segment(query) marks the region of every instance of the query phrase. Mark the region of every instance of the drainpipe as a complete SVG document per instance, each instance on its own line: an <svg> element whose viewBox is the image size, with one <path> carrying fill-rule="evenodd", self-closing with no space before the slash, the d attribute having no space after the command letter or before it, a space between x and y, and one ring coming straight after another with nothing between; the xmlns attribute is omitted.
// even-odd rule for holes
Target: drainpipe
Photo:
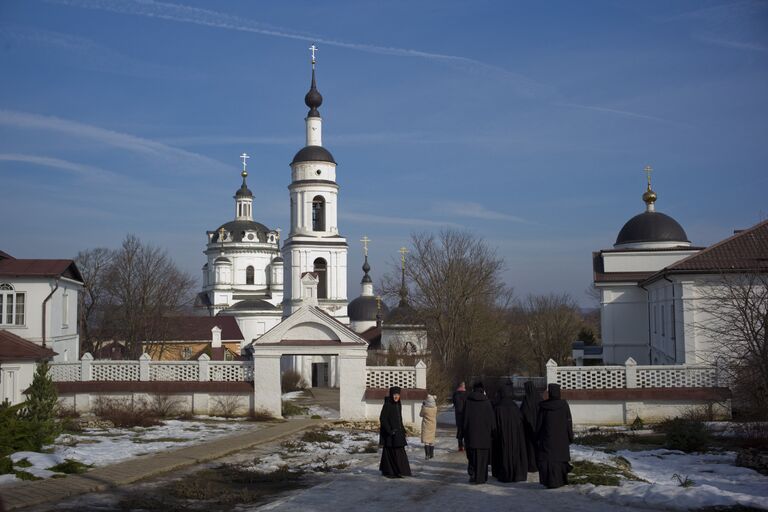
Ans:
<svg viewBox="0 0 768 512"><path fill-rule="evenodd" d="M47 348L46 343L46 307L49 300L59 287L59 280L60 279L56 278L55 283L55 287L48 295L44 300L42 304L42 344L43 348Z"/></svg>

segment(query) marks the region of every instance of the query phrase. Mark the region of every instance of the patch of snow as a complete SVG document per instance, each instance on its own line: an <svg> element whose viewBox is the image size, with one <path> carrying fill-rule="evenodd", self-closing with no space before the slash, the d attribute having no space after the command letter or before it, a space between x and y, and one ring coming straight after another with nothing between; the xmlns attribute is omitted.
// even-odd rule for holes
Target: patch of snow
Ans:
<svg viewBox="0 0 768 512"><path fill-rule="evenodd" d="M299 391L295 391L284 393L282 395L282 400L294 400L301 397L305 396L305 392L301 390Z"/></svg>
<svg viewBox="0 0 768 512"><path fill-rule="evenodd" d="M768 478L750 469L734 466L735 454L731 452L687 454L679 451L662 449L638 451L622 450L612 454L585 446L573 445L571 451L573 460L587 460L614 465L612 458L618 455L630 462L632 472L648 482L622 481L619 487L585 485L579 486L580 492L624 505L660 507L682 510L707 506L729 506L740 505L768 509ZM693 486L681 487L674 474L683 479L688 478L693 481Z"/></svg>
<svg viewBox="0 0 768 512"><path fill-rule="evenodd" d="M14 483L21 480L17 478L14 474L2 474L4 475L0 475L0 485L8 484L10 483Z"/></svg>

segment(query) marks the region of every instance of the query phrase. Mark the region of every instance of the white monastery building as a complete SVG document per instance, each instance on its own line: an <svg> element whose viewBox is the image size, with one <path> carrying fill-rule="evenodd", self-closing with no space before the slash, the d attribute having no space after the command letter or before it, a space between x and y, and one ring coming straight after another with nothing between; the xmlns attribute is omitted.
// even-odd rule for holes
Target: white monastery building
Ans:
<svg viewBox="0 0 768 512"><path fill-rule="evenodd" d="M243 154L242 184L235 194L235 219L207 232L206 261L203 267L203 287L198 296L198 305L205 307L211 316L234 316L243 335L241 355L249 358L256 345L263 346L263 340L273 340L275 332L286 330L285 322L298 312L314 308L320 313L306 316L313 319L322 318L340 326L352 345L368 344L356 334L382 326L389 309L374 295L367 255L367 236L363 240L366 255L361 296L347 304L347 241L340 232L338 214L339 186L336 180L336 160L322 142L322 120L319 109L324 99L317 88L315 62L313 57L310 89L303 100L309 109L305 121L306 145L297 152L290 163L291 179L289 186L290 212L290 228L281 248L280 230L269 228L253 219L253 194L247 185L247 155ZM282 354L280 364L281 371L298 371L309 385L335 387L339 386L338 354L323 354L320 348L312 354ZM315 343L341 339L326 328L314 324L289 328L291 342L300 346L311 346ZM426 330L420 324L418 332L409 324L402 345L426 348ZM400 339L397 334L398 324L387 335Z"/></svg>
<svg viewBox="0 0 768 512"><path fill-rule="evenodd" d="M594 285L600 290L603 361L607 365L623 364L630 356L638 364L692 364L711 362L712 346L706 332L711 330L713 320L704 314L703 298L711 296L712 288L720 285L725 277L756 271L766 272L765 263L768 259L768 223L764 222L707 248L692 246L682 226L675 219L655 210L657 195L651 188L650 170L647 166L648 186L642 197L647 209L627 221L621 229L613 247L593 253Z"/></svg>
<svg viewBox="0 0 768 512"><path fill-rule="evenodd" d="M73 260L64 259L18 259L0 250L0 328L45 348L52 349L56 355L52 358L56 362L77 361L79 357L78 311L78 295L83 289L83 279Z"/></svg>

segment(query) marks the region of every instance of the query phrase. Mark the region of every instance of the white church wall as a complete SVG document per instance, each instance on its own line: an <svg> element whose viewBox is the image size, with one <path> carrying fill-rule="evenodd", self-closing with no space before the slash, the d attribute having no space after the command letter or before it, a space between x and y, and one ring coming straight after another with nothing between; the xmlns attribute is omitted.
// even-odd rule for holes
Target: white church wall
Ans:
<svg viewBox="0 0 768 512"><path fill-rule="evenodd" d="M149 405L160 396L163 400L168 399L174 402L179 413L189 413L197 415L220 415L227 409L231 409L235 416L247 416L253 408L253 393L244 391L238 392L219 392L205 393L188 391L175 393L149 392L107 392L86 391L82 392L67 392L59 393L59 403L62 408L80 413L91 413L98 406L100 401L112 401L126 405Z"/></svg>
<svg viewBox="0 0 768 512"><path fill-rule="evenodd" d="M697 253L699 250L682 250L678 251L667 251L649 252L651 251L602 252L603 264L605 272L655 272L676 262L684 258Z"/></svg>
<svg viewBox="0 0 768 512"><path fill-rule="evenodd" d="M603 355L605 364L614 364L623 362L629 357L633 358L640 364L649 364L648 315L648 301L646 292L641 288L635 285L603 285L601 296L601 330L603 341Z"/></svg>

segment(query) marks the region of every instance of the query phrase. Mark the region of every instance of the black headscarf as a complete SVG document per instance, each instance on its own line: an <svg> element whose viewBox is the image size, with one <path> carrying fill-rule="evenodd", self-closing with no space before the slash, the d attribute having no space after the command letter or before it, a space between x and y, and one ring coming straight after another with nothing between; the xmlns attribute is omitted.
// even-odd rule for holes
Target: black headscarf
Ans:
<svg viewBox="0 0 768 512"><path fill-rule="evenodd" d="M524 383L525 395L522 401L521 408L523 415L532 427L535 427L535 421L538 411L538 405L541 400L540 394L537 391L533 382L529 380Z"/></svg>
<svg viewBox="0 0 768 512"><path fill-rule="evenodd" d="M551 400L559 400L561 397L561 392L560 385L558 384L549 384L548 387L548 399Z"/></svg>
<svg viewBox="0 0 768 512"><path fill-rule="evenodd" d="M397 394L401 394L401 388L397 386L393 386L389 388L389 397L393 402L394 400L394 395Z"/></svg>

